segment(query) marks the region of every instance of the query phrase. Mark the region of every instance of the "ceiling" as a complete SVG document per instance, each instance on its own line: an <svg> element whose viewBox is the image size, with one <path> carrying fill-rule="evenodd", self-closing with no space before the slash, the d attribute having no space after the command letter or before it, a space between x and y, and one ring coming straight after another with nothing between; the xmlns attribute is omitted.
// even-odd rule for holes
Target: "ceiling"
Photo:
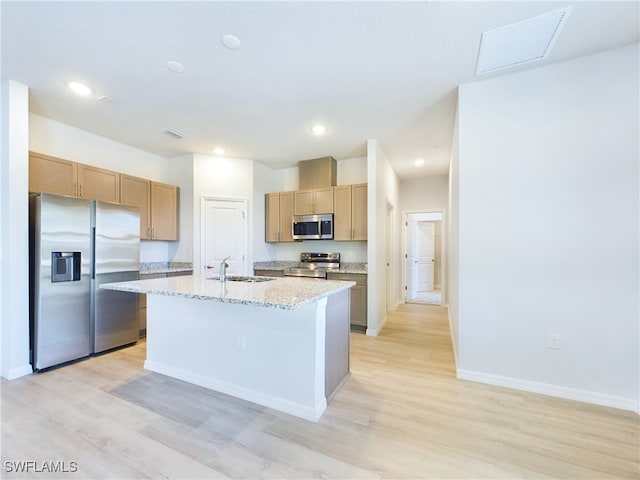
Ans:
<svg viewBox="0 0 640 480"><path fill-rule="evenodd" d="M543 2L539 1L465 2L234 2L134 2L59 2L1 1L2 75L29 86L32 112L167 158L188 153L211 154L214 147L223 146L228 157L253 159L274 167L290 166L301 160L331 155L339 160L366 155L366 139L377 138L400 179L447 174L458 85L588 54L639 41L639 2ZM550 54L545 60L479 77L474 77L481 33L567 6L573 8ZM89 85L95 93L88 97L76 97L65 84L74 79ZM241 48L227 49L220 40L228 33L240 38ZM327 133L319 138L309 131L318 122L327 126ZM173 73L166 64L173 60L184 65L184 73ZM169 127L189 135L181 140L162 132ZM426 160L423 168L413 166L416 157Z"/></svg>

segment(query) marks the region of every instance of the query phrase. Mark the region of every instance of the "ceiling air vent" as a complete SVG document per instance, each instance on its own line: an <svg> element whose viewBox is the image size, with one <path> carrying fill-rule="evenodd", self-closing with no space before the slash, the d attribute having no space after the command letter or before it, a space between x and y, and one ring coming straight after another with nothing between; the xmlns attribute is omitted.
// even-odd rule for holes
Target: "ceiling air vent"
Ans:
<svg viewBox="0 0 640 480"><path fill-rule="evenodd" d="M177 138L181 139L186 137L187 135L181 132L174 129L168 128L161 130L165 133L176 138Z"/></svg>
<svg viewBox="0 0 640 480"><path fill-rule="evenodd" d="M550 52L570 13L571 7L557 10L516 23L485 32L482 35L476 71L476 76L523 64L544 59Z"/></svg>

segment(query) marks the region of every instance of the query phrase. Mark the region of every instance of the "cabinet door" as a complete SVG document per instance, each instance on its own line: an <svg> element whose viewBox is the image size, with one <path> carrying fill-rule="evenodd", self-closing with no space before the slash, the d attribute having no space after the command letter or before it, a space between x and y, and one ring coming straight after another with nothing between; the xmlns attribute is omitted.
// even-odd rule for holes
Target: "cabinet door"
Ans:
<svg viewBox="0 0 640 480"><path fill-rule="evenodd" d="M367 203L367 184L358 184L356 185L352 185L352 224L353 234L352 239L363 241L367 240L367 231L368 225L367 216L368 212Z"/></svg>
<svg viewBox="0 0 640 480"><path fill-rule="evenodd" d="M295 194L294 207L295 215L314 214L313 208L314 198L312 190L305 190L303 191L296 191Z"/></svg>
<svg viewBox="0 0 640 480"><path fill-rule="evenodd" d="M280 193L269 193L265 195L265 242L278 242L280 234Z"/></svg>
<svg viewBox="0 0 640 480"><path fill-rule="evenodd" d="M333 187L327 188L314 190L314 213L319 214L323 214L334 213L334 208Z"/></svg>
<svg viewBox="0 0 640 480"><path fill-rule="evenodd" d="M345 185L343 186L336 186L334 189L334 206L335 210L334 219L334 240L339 241L347 241L352 239L352 202L351 185Z"/></svg>
<svg viewBox="0 0 640 480"><path fill-rule="evenodd" d="M178 191L177 186L168 185L156 182L151 182L150 212L152 233L151 237L155 240L178 240L177 229Z"/></svg>
<svg viewBox="0 0 640 480"><path fill-rule="evenodd" d="M294 197L293 192L281 192L279 199L279 241L284 242L293 241L292 220L294 205Z"/></svg>
<svg viewBox="0 0 640 480"><path fill-rule="evenodd" d="M59 194L72 196L76 196L77 178L77 163L32 152L29 153L29 192L42 192Z"/></svg>
<svg viewBox="0 0 640 480"><path fill-rule="evenodd" d="M120 181L120 203L139 207L140 211L140 239L149 239L151 231L149 211L150 187L150 181L148 180L123 174L121 174Z"/></svg>
<svg viewBox="0 0 640 480"><path fill-rule="evenodd" d="M120 173L92 166L82 164L78 164L78 196L86 199L113 202L120 202Z"/></svg>
<svg viewBox="0 0 640 480"><path fill-rule="evenodd" d="M367 327L366 286L356 285L350 289L350 324L355 325Z"/></svg>

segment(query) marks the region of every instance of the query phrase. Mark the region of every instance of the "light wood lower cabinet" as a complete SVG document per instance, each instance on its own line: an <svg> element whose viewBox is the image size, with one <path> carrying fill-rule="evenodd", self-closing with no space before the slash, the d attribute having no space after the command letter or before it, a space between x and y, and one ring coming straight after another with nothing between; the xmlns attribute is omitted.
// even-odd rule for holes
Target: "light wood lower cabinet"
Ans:
<svg viewBox="0 0 640 480"><path fill-rule="evenodd" d="M178 239L177 221L178 203L178 191L177 187L123 174L121 174L121 203L139 207L141 224L139 237L143 240L164 240L169 241Z"/></svg>
<svg viewBox="0 0 640 480"><path fill-rule="evenodd" d="M273 193L269 193L265 195L265 242L289 242L293 241L292 232L292 220L294 200L294 192L277 192Z"/></svg>
<svg viewBox="0 0 640 480"><path fill-rule="evenodd" d="M277 277L284 277L284 271L282 270L259 269L254 269L254 275L256 276Z"/></svg>
<svg viewBox="0 0 640 480"><path fill-rule="evenodd" d="M350 324L363 330L367 327L367 274L355 274L327 273L327 280L355 281L356 285L350 289Z"/></svg>

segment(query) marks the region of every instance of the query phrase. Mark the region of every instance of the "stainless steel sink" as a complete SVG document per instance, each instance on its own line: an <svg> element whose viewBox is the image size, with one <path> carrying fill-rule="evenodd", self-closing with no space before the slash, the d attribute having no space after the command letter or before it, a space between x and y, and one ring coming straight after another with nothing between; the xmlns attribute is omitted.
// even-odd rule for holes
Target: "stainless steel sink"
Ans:
<svg viewBox="0 0 640 480"><path fill-rule="evenodd" d="M274 280L274 278L270 277L250 276L246 276L226 275L226 281L228 281L254 283L269 281ZM219 277L212 277L208 279L219 280Z"/></svg>

